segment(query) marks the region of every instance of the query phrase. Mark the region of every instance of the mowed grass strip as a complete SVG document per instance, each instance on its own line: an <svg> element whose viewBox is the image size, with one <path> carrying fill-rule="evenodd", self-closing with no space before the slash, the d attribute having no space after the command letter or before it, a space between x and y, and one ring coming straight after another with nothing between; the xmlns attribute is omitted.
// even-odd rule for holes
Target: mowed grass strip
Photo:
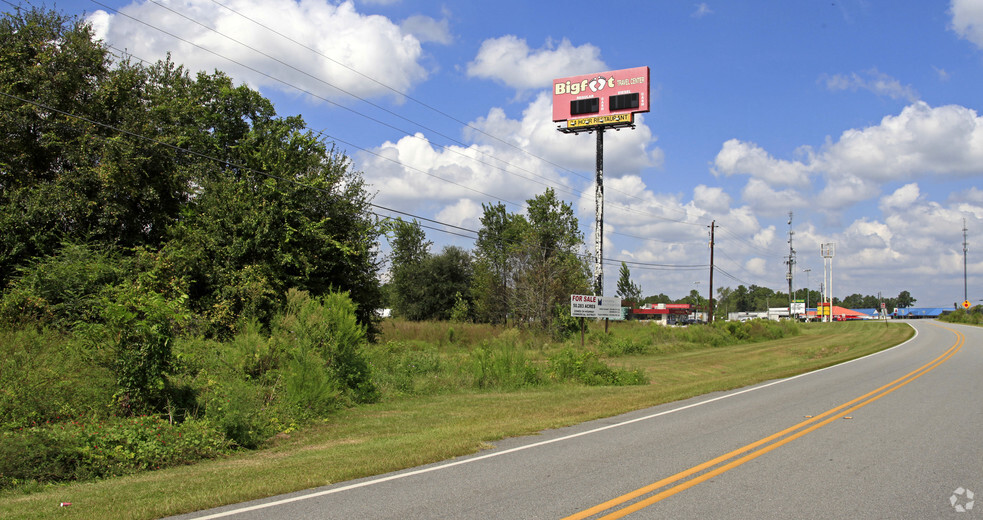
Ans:
<svg viewBox="0 0 983 520"><path fill-rule="evenodd" d="M346 410L330 417L324 424L306 428L269 448L193 465L95 482L58 486L28 495L9 493L0 496L0 519L67 518L111 520L158 518L390 472L480 451L491 442L508 437L529 434L713 392L732 389L772 379L787 377L864 356L903 342L913 335L911 327L894 323L835 323L805 325L800 336L778 340L732 346L697 348L678 352L654 353L608 359L609 364L643 369L651 381L651 385L616 387L550 386L511 392L466 392L399 399ZM60 507L61 502L70 502L72 506Z"/></svg>

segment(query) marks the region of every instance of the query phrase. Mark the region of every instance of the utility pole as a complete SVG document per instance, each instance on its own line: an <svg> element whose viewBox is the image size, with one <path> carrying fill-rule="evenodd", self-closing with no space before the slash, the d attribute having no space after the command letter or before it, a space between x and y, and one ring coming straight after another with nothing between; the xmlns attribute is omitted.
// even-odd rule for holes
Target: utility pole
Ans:
<svg viewBox="0 0 983 520"><path fill-rule="evenodd" d="M712 325L714 317L713 292L713 282L714 260L714 241L715 219L710 226L710 240L709 244L710 252L710 266L708 306L708 323Z"/></svg>
<svg viewBox="0 0 983 520"><path fill-rule="evenodd" d="M789 255L787 261L788 269L787 273L789 302L789 316L792 317L792 302L794 298L793 293L793 271L795 263L795 251L793 247L793 239L794 231L792 231L792 226L793 212L790 211L788 220L789 230L789 237L788 241L789 247Z"/></svg>
<svg viewBox="0 0 983 520"><path fill-rule="evenodd" d="M809 295L810 289L809 274L811 271L810 267L802 271L806 273L807 278L806 291L806 321L808 321Z"/></svg>
<svg viewBox="0 0 983 520"><path fill-rule="evenodd" d="M967 233L966 220L967 219L963 218L963 229L964 239L963 243L964 261L964 302L968 302L967 268L967 248L968 250Z"/></svg>

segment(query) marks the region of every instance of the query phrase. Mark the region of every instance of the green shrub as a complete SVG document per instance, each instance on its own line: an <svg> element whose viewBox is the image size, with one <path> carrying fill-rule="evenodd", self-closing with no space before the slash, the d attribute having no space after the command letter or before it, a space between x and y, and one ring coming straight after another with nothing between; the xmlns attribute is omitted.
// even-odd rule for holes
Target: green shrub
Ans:
<svg viewBox="0 0 983 520"><path fill-rule="evenodd" d="M450 312L450 321L460 323L470 322L471 317L471 306L468 301L462 296L461 292L456 292L454 299L454 304Z"/></svg>
<svg viewBox="0 0 983 520"><path fill-rule="evenodd" d="M276 433L272 420L271 411L267 406L268 391L265 387L246 381L233 379L227 381L217 382L202 392L204 418L210 423L227 439L238 447L255 450Z"/></svg>
<svg viewBox="0 0 983 520"><path fill-rule="evenodd" d="M165 401L166 375L172 362L171 345L175 324L184 318L183 300L169 300L159 293L147 290L136 283L126 283L105 289L101 298L100 322L84 326L84 333L90 342L90 353L93 360L110 368L116 380L117 389L115 399L120 410L125 416L163 410Z"/></svg>
<svg viewBox="0 0 983 520"><path fill-rule="evenodd" d="M942 321L953 323L961 323L975 325L983 324L983 306L978 305L968 310L962 309L961 308L943 315L938 318Z"/></svg>
<svg viewBox="0 0 983 520"><path fill-rule="evenodd" d="M78 322L94 321L98 316L100 306L99 295L105 286L115 284L123 279L125 270L120 256L108 248L99 249L85 244L66 243L52 256L41 258L26 267L19 269L9 289L0 300L0 323L11 325L34 323L42 326L49 325L68 330Z"/></svg>
<svg viewBox="0 0 983 520"><path fill-rule="evenodd" d="M230 357L227 362L235 372L251 379L264 379L280 366L284 348L283 342L264 334L260 322L255 319L247 319L241 325L234 336L229 340L227 352Z"/></svg>
<svg viewBox="0 0 983 520"><path fill-rule="evenodd" d="M688 325L682 332L686 341L697 345L717 347L723 346L734 342L726 332L717 327L703 324Z"/></svg>
<svg viewBox="0 0 983 520"><path fill-rule="evenodd" d="M425 391L437 391L440 385L437 381L448 370L435 350L431 349L417 350L409 348L406 344L399 342L390 342L375 349L371 357L373 378L380 389L384 389L388 393L398 395L408 395L421 393Z"/></svg>
<svg viewBox="0 0 983 520"><path fill-rule="evenodd" d="M471 352L468 364L473 386L477 388L509 390L538 385L543 382L538 369L526 357L523 351L514 344L504 343L499 343L495 346L489 346L487 343Z"/></svg>
<svg viewBox="0 0 983 520"><path fill-rule="evenodd" d="M647 354L651 348L649 344L643 342L629 337L625 337L611 341L601 349L608 357L615 357L629 355L634 355Z"/></svg>
<svg viewBox="0 0 983 520"><path fill-rule="evenodd" d="M222 284L216 287L210 298L212 300L205 313L204 322L207 332L226 339L243 320L257 320L261 323L268 323L283 303L276 297L283 292L278 289L275 277L268 265L244 265L238 270L221 272Z"/></svg>
<svg viewBox="0 0 983 520"><path fill-rule="evenodd" d="M724 326L729 334L738 341L742 341L747 339L751 336L746 322L726 322Z"/></svg>
<svg viewBox="0 0 983 520"><path fill-rule="evenodd" d="M87 363L81 353L80 341L68 333L55 330L30 328L14 330L0 330L0 430L12 430L47 421L57 421L64 417L95 416L105 414L112 399L115 383L109 369Z"/></svg>
<svg viewBox="0 0 983 520"><path fill-rule="evenodd" d="M337 388L354 403L373 402L379 398L378 391L372 383L370 370L363 353L367 343L365 327L359 324L356 317L356 307L346 293L331 293L318 298L311 298L305 291L291 290L287 296L287 306L284 315L277 321L275 334L279 335L294 359L313 360L312 353L317 355L324 363L323 367L337 384Z"/></svg>
<svg viewBox="0 0 983 520"><path fill-rule="evenodd" d="M560 304L554 309L552 325L550 331L555 341L564 341L581 332L581 318L572 317L570 314L570 307L568 302L566 305Z"/></svg>
<svg viewBox="0 0 983 520"><path fill-rule="evenodd" d="M602 362L593 351L578 352L571 348L566 348L549 358L548 363L550 374L554 380L579 382L589 386L600 386L604 385L619 386L648 384L648 379L641 370L631 370L611 368Z"/></svg>
<svg viewBox="0 0 983 520"><path fill-rule="evenodd" d="M38 425L0 433L0 489L32 483L54 483L122 475L135 472L191 463L218 456L229 451L229 443L207 421L189 420L179 424L171 424L157 417L143 416L127 418L113 418L103 421L74 421Z"/></svg>
<svg viewBox="0 0 983 520"><path fill-rule="evenodd" d="M305 349L297 349L291 352L289 361L283 371L285 397L295 410L304 418L311 418L322 417L340 408L343 403L342 394L342 386L325 367L326 363L317 352Z"/></svg>

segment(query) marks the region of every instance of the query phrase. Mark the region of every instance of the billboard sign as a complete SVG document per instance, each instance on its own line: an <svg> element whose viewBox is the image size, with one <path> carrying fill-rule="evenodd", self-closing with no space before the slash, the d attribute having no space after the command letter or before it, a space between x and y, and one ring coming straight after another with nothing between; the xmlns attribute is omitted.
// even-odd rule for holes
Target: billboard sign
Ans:
<svg viewBox="0 0 983 520"><path fill-rule="evenodd" d="M613 297L589 295L571 295L571 317L598 318L606 318L618 320L623 319L621 307L621 299L617 297Z"/></svg>
<svg viewBox="0 0 983 520"><path fill-rule="evenodd" d="M648 66L555 79L553 83L553 122L568 121L569 126L595 126L609 124L631 124L633 113L649 112L650 88L650 72Z"/></svg>

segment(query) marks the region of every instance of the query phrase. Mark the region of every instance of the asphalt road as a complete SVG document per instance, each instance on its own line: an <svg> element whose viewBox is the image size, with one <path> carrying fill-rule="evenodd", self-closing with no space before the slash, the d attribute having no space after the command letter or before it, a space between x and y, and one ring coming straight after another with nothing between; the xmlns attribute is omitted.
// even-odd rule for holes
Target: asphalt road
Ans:
<svg viewBox="0 0 983 520"><path fill-rule="evenodd" d="M176 518L285 519L424 519L699 518L703 519L834 518L983 518L983 500L975 507L975 493L983 491L983 329L924 321L911 321L919 334L908 343L869 357L808 374L727 393L713 394L620 416L498 443L494 449L430 466L187 515Z"/></svg>

